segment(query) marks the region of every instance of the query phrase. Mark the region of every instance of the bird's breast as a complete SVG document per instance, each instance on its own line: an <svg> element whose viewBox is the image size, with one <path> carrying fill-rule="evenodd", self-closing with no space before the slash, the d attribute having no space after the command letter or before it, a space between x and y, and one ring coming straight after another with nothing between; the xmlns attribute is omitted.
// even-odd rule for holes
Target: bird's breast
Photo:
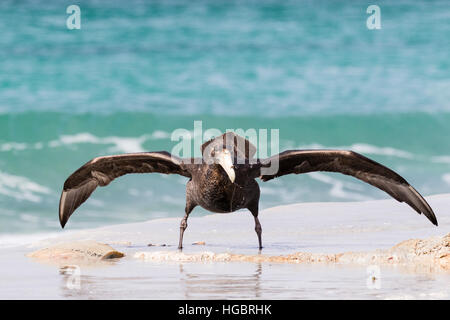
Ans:
<svg viewBox="0 0 450 320"><path fill-rule="evenodd" d="M231 212L242 208L245 202L245 197L241 189L243 188L231 182L228 177L219 170L206 170L204 174L198 177L193 178L194 191L195 195L194 196L197 203L204 208L212 212L223 213Z"/></svg>

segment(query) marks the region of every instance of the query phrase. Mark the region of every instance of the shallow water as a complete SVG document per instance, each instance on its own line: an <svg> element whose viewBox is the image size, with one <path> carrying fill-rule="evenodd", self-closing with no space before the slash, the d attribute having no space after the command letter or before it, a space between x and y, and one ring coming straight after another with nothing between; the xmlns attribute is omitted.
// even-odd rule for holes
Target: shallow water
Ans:
<svg viewBox="0 0 450 320"><path fill-rule="evenodd" d="M42 265L23 260L29 259L16 253L12 256L8 253L7 259L2 251L2 261L14 261L15 266L13 271L6 262L6 267L2 273L2 284L0 288L0 297L11 299L450 299L450 275L431 273L408 273L394 267L381 267L381 272L375 286L369 279L370 275L365 266L320 265L252 263L149 263L129 258L114 262L110 266L95 268L81 268L80 288L69 288L70 276L59 273L56 267Z"/></svg>
<svg viewBox="0 0 450 320"><path fill-rule="evenodd" d="M380 271L375 282L366 283L371 276L367 265L319 264L296 264L237 262L204 262L146 261L134 257L135 252L177 252L179 219L170 218L80 231L66 231L49 238L45 236L24 245L0 249L2 272L0 276L0 298L24 298L123 299L132 298L155 299L222 299L226 298L259 299L450 299L450 274L415 266L378 266ZM263 229L263 254L279 255L297 252L332 253L351 251L369 251L389 248L402 241L413 238L426 238L432 236L442 236L450 233L449 195L440 195L426 198L435 210L440 226L436 227L405 205L391 200L345 203L309 203L277 207L262 211L260 217ZM190 218L184 241L183 253L213 252L217 253L258 254L257 241L250 213L239 212L234 214ZM58 267L39 263L23 255L53 244L87 239L107 243L126 254L124 258L96 267L80 266L80 289L69 289L67 285L69 277L59 273ZM205 245L191 245L197 241L205 241Z"/></svg>

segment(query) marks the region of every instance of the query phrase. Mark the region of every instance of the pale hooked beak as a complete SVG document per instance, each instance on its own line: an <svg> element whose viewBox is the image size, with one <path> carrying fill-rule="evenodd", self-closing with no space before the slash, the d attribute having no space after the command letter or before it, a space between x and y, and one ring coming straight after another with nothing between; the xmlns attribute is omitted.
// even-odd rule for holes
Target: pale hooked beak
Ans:
<svg viewBox="0 0 450 320"><path fill-rule="evenodd" d="M234 183L235 179L235 172L233 166L233 161L229 150L225 150L219 154L218 159L218 164L220 164L227 174L231 182Z"/></svg>

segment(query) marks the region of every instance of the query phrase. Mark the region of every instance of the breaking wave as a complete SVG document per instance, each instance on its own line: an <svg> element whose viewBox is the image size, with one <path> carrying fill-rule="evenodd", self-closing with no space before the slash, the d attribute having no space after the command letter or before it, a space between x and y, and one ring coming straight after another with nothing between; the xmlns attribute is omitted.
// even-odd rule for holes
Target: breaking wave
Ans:
<svg viewBox="0 0 450 320"><path fill-rule="evenodd" d="M24 200L37 203L41 202L42 198L40 197L43 195L50 194L51 190L48 188L32 181L25 177L12 175L4 172L0 172L0 195L8 196L20 201Z"/></svg>

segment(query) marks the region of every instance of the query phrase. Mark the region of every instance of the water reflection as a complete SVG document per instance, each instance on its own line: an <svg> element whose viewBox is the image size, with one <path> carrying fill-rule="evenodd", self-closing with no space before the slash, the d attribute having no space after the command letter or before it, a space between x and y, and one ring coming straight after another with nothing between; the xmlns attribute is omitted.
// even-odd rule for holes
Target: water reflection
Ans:
<svg viewBox="0 0 450 320"><path fill-rule="evenodd" d="M197 299L206 297L210 299L237 298L261 298L261 287L262 263L248 264L248 272L230 273L220 273L215 271L210 273L191 270L189 264L180 263L179 267L180 277L180 282L183 293L185 299Z"/></svg>
<svg viewBox="0 0 450 320"><path fill-rule="evenodd" d="M359 299L376 299L412 297L421 299L436 298L448 298L450 294L448 286L450 275L437 273L429 274L405 273L399 268L383 267L380 274L381 284L380 289L374 290L367 287L367 274L365 266L313 265L296 264L244 263L237 262L229 263L208 263L174 262L150 263L142 261L129 261L107 268L83 269L80 276L80 285L78 289L73 277L75 274L66 270L60 272L59 297L69 299L254 299L349 299L357 297Z"/></svg>

